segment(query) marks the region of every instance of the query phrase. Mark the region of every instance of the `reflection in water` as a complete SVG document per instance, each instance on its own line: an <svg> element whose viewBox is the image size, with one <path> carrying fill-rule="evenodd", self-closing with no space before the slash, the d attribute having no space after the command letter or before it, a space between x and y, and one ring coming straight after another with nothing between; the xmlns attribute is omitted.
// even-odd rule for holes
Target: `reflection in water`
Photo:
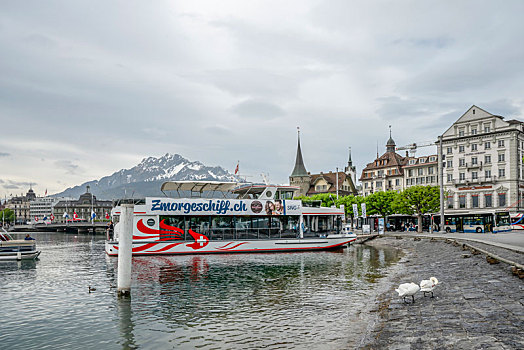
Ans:
<svg viewBox="0 0 524 350"><path fill-rule="evenodd" d="M105 256L103 238L50 233L35 235L42 253L39 261L0 263L0 307L2 314L1 348L13 349L68 348L95 348L111 349L134 348L306 348L344 348L353 346L367 326L361 312L374 296L374 284L401 255L397 250L356 245L342 252L329 252L187 256L149 256L133 257L132 299L118 299L116 295L116 259ZM96 291L88 293L88 285L96 287Z"/></svg>
<svg viewBox="0 0 524 350"><path fill-rule="evenodd" d="M119 324L120 336L121 340L120 344L123 349L133 349L137 348L135 341L133 332L134 330L134 326L132 318L131 298L117 298L117 308Z"/></svg>

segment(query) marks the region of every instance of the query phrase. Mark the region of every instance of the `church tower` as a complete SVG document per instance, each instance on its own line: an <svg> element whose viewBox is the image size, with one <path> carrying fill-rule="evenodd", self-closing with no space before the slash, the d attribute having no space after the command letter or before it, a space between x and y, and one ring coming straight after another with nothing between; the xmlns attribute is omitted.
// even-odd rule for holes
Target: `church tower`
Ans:
<svg viewBox="0 0 524 350"><path fill-rule="evenodd" d="M351 151L351 147L349 147L349 157L348 164L345 168L345 172L348 177L350 177L353 182L353 183L356 187L356 166L354 166L352 162Z"/></svg>
<svg viewBox="0 0 524 350"><path fill-rule="evenodd" d="M300 190L294 195L299 196L305 196L309 189L311 177L306 170L303 160L301 149L300 140L300 132L298 127L298 141L296 159L295 166L289 178L290 185L300 187Z"/></svg>

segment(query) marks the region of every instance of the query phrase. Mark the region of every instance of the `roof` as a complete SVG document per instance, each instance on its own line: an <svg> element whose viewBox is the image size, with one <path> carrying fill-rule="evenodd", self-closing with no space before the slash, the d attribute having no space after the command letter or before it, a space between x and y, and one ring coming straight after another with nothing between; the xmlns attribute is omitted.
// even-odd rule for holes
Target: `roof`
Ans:
<svg viewBox="0 0 524 350"><path fill-rule="evenodd" d="M312 174L311 177L309 190L307 191L307 195L310 195L322 193L336 193L337 173L335 172L329 172L331 173ZM353 194L357 194L357 191L351 177L343 172L338 172L338 190L340 194L345 192ZM320 191L316 191L315 185L319 179L324 179L330 186L325 190ZM343 184L346 179L350 182L350 190L343 190Z"/></svg>
<svg viewBox="0 0 524 350"><path fill-rule="evenodd" d="M163 183L161 187L161 191L185 191L198 192L211 191L230 192L240 184L236 182L203 181L169 181Z"/></svg>

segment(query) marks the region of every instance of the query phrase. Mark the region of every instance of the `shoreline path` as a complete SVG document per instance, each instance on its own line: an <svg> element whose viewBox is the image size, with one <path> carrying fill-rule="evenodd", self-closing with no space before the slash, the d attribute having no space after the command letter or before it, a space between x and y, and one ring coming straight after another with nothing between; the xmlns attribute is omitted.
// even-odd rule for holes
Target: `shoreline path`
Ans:
<svg viewBox="0 0 524 350"><path fill-rule="evenodd" d="M490 265L483 254L475 255L469 250L463 250L461 244L455 245L440 239L421 238L417 235L406 235L400 239L393 237L383 237L368 244L386 245L403 249L406 254L398 263L403 266L388 276L388 288L378 295L375 308L371 311L376 313L374 326L360 344L360 348L371 349L524 349L524 280L512 274L510 266L504 263ZM417 283L434 275L440 282L436 289L434 298L426 297L420 292L415 295L415 304L405 304L394 290L400 283L413 282ZM519 262L523 260L524 254L514 251L509 251L503 248L478 242L478 247ZM446 238L461 238L442 235ZM471 240L468 244L475 245Z"/></svg>

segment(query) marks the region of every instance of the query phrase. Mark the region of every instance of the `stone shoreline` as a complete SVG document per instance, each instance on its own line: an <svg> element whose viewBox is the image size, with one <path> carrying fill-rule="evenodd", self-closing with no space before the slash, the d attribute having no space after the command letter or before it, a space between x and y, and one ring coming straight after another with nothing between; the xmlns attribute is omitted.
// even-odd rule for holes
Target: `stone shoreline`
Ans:
<svg viewBox="0 0 524 350"><path fill-rule="evenodd" d="M399 262L400 268L393 269L385 279L388 287L380 291L372 310L377 316L359 348L370 349L524 349L524 281L513 275L508 265L501 263L494 265L488 264L484 255L474 255L460 247L438 240L406 238L402 239L387 237L367 243L401 248L406 254ZM432 276L436 276L440 283L436 289L434 298L425 297L419 292L415 297L415 304L405 304L394 290L400 283L413 282L417 283Z"/></svg>

